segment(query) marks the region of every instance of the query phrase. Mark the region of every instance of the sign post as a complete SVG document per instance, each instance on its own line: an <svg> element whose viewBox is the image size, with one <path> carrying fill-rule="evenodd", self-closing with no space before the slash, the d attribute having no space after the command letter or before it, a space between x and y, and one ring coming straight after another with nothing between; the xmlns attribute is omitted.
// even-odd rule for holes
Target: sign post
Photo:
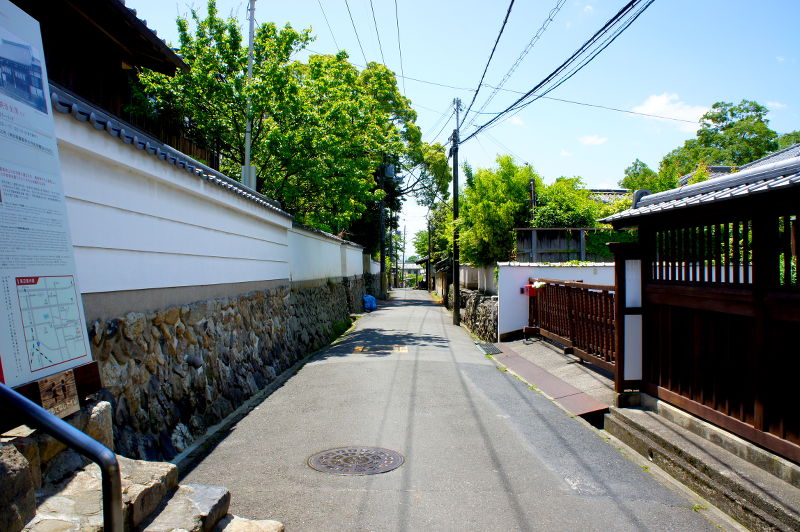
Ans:
<svg viewBox="0 0 800 532"><path fill-rule="evenodd" d="M77 392L73 369L92 362L80 292L76 283L75 264L59 163L58 151L41 38L38 22L6 0L0 0L0 310L0 381L11 387L18 387L39 381L39 399L54 413L63 417L77 409Z"/></svg>

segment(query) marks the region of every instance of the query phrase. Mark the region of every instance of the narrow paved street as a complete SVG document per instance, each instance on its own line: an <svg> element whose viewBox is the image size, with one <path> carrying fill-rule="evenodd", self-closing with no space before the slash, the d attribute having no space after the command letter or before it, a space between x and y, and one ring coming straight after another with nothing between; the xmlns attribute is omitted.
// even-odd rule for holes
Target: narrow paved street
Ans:
<svg viewBox="0 0 800 532"><path fill-rule="evenodd" d="M686 498L670 490L587 427L510 374L502 372L478 350L465 330L452 326L450 314L432 302L424 291L398 290L393 300L357 321L357 328L342 342L322 352L238 424L183 482L225 485L232 491L232 512L245 517L275 519L284 522L288 531L363 531L682 530L717 530ZM388 448L403 454L406 463L392 472L368 476L341 476L310 469L306 459L321 450L354 445Z"/></svg>

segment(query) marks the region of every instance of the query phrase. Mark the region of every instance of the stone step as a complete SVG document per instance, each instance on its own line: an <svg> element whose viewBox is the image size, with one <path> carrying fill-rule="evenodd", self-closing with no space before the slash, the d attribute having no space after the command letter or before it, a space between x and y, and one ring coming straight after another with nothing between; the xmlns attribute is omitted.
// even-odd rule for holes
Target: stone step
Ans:
<svg viewBox="0 0 800 532"><path fill-rule="evenodd" d="M142 527L143 532L170 532L176 530L192 532L210 532L222 518L226 516L230 503L230 493L225 487L188 484L179 487L164 504Z"/></svg>
<svg viewBox="0 0 800 532"><path fill-rule="evenodd" d="M605 418L604 429L744 525L753 530L800 530L800 490L737 456L653 412L630 408L621 409L613 408Z"/></svg>
<svg viewBox="0 0 800 532"><path fill-rule="evenodd" d="M277 521L271 520L252 520L228 514L217 525L213 532L284 532L285 529L283 524Z"/></svg>
<svg viewBox="0 0 800 532"><path fill-rule="evenodd" d="M27 523L24 530L33 532L78 530L87 532L103 530L101 474L98 465L92 464L77 471L64 481L56 485L48 486L37 492L37 509L35 517ZM121 471L123 508L126 529L136 529L154 511L177 485L178 472L176 466L170 463L141 461L118 456Z"/></svg>

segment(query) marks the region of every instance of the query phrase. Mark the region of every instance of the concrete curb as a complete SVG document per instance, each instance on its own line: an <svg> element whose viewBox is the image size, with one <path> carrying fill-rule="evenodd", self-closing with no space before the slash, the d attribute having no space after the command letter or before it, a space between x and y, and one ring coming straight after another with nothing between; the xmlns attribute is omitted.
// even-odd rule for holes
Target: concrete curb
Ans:
<svg viewBox="0 0 800 532"><path fill-rule="evenodd" d="M758 468L732 455L728 458L727 467L722 467L711 453L706 452L696 443L681 435L681 442L672 442L649 428L636 417L637 412L648 415L642 411L626 412L612 407L610 415L606 416L605 430L726 513L752 530L800 530L800 515L783 503L775 492L780 490L781 486L773 490L765 489L764 485L756 481L758 474L748 470ZM774 485L783 481L765 476L761 478L761 482ZM797 490L785 482L785 490Z"/></svg>

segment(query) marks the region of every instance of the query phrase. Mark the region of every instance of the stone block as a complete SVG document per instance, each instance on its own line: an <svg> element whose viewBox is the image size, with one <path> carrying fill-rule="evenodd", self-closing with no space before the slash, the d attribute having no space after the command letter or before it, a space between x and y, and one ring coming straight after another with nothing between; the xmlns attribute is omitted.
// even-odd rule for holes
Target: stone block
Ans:
<svg viewBox="0 0 800 532"><path fill-rule="evenodd" d="M13 444L3 443L0 447L0 530L17 532L22 529L26 523L32 519L36 512L36 503L34 485L29 463Z"/></svg>
<svg viewBox="0 0 800 532"><path fill-rule="evenodd" d="M146 524L143 529L144 532L171 532L177 530L192 532L206 532L214 529L215 525L226 515L230 502L230 493L225 487L194 485L184 485L179 487L169 500L166 505L153 520Z"/></svg>
<svg viewBox="0 0 800 532"><path fill-rule="evenodd" d="M285 529L283 524L277 521L271 520L251 520L228 514L218 524L213 532L284 532Z"/></svg>

